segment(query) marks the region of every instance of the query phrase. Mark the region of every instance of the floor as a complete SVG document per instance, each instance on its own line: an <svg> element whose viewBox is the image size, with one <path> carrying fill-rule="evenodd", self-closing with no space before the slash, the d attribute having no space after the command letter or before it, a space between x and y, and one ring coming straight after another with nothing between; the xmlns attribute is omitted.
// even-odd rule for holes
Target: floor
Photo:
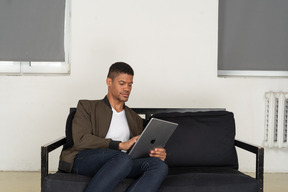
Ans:
<svg viewBox="0 0 288 192"><path fill-rule="evenodd" d="M0 172L0 191L15 192L40 192L40 172ZM288 173L284 174L276 173L278 174L267 173L265 174L264 175L264 191L267 192L288 192ZM249 173L249 175L255 175L250 173Z"/></svg>

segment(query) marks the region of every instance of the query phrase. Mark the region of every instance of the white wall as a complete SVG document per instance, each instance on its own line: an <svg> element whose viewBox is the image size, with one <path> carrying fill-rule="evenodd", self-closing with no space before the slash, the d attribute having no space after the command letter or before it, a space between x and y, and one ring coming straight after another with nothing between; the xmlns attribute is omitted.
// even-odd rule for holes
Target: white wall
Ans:
<svg viewBox="0 0 288 192"><path fill-rule="evenodd" d="M132 65L135 71L133 93L127 104L131 107L219 107L234 112L237 126L237 138L258 145L262 145L264 134L264 93L268 91L288 91L288 78L217 78L217 13L218 3L214 0L134 0L86 0L72 2L72 29L71 33L72 71L70 76L0 76L0 170L40 170L40 146L64 135L64 127L69 107L76 106L78 99L96 99L103 98L106 93L105 79L109 66L116 61L124 61ZM287 150L273 150L265 149L265 172L288 172L288 155ZM254 171L254 156L239 149L240 163L240 169L246 171ZM59 149L52 157L51 168L56 171Z"/></svg>

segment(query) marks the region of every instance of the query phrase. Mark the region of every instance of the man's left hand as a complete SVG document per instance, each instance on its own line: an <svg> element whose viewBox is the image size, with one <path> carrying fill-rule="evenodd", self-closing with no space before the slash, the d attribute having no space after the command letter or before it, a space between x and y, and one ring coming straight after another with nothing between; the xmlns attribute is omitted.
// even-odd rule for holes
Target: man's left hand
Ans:
<svg viewBox="0 0 288 192"><path fill-rule="evenodd" d="M166 155L166 150L163 148L156 148L153 150L151 150L149 156L152 157L157 157L161 159L163 161L165 161L167 154Z"/></svg>

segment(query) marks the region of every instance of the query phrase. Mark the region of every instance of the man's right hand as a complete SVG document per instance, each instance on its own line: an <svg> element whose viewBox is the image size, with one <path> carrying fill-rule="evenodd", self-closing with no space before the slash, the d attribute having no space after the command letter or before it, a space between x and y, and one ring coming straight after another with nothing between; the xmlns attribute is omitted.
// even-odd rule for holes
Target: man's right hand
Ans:
<svg viewBox="0 0 288 192"><path fill-rule="evenodd" d="M140 136L135 136L137 137L134 137L129 140L128 141L119 143L119 150L125 150L126 151L130 149L136 142L139 137Z"/></svg>

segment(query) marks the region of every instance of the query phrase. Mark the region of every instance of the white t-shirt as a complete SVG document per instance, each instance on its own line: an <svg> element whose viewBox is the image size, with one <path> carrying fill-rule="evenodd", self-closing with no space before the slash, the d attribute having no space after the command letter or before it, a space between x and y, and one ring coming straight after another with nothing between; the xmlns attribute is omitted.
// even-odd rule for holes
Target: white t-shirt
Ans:
<svg viewBox="0 0 288 192"><path fill-rule="evenodd" d="M126 116L125 111L125 110L120 111L122 112L118 112L112 107L113 114L108 132L105 138L109 138L113 140L118 141L124 142L129 140L130 136L130 132Z"/></svg>

